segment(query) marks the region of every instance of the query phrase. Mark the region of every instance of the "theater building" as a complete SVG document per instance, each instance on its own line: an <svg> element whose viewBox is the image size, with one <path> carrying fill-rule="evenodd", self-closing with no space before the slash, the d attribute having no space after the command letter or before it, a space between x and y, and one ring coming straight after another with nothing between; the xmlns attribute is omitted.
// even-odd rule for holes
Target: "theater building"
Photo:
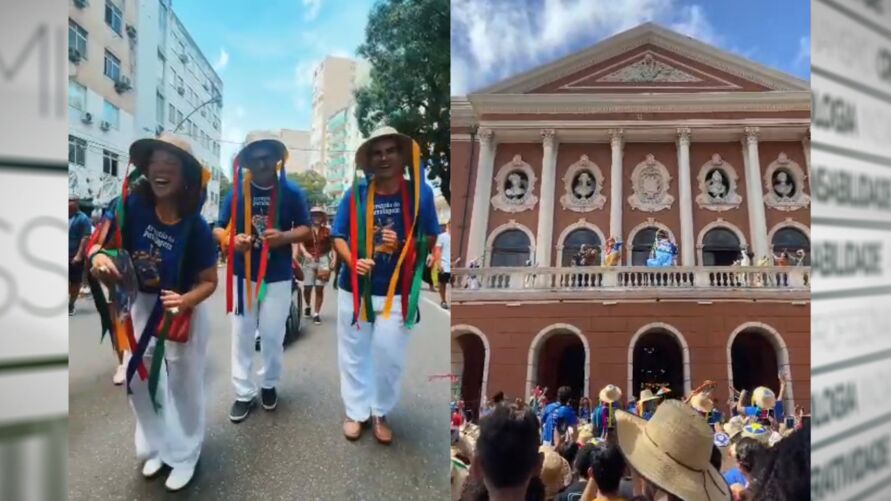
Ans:
<svg viewBox="0 0 891 501"><path fill-rule="evenodd" d="M625 398L648 384L666 384L680 395L707 379L718 382L716 402L725 405L731 384L738 389L767 385L778 391L778 371L792 374L785 395L787 407L810 407L809 366L810 309L809 272L810 231L809 136L811 98L808 83L660 27L648 23L610 38L588 49L464 97L453 97L451 152L452 171L453 257L461 257L452 298L452 369L457 381L454 390L472 407L500 390L510 397L527 396L537 383L548 387L551 399L561 384L593 399L608 382L622 387ZM620 266L569 267L582 244L599 247L612 235L623 242ZM645 268L657 230L664 230L678 246L677 267ZM805 258L799 265L733 266L743 247L752 251L754 259L803 249ZM465 268L473 260L480 268Z"/></svg>

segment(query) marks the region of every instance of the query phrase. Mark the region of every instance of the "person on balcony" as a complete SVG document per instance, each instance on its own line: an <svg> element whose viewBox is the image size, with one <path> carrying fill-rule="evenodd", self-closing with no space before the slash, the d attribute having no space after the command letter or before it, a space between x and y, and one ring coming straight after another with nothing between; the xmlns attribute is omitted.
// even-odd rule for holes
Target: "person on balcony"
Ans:
<svg viewBox="0 0 891 501"><path fill-rule="evenodd" d="M678 251L677 247L670 239L667 233L663 230L658 230L656 237L656 241L651 252L651 256L647 261L647 267L670 267L676 265Z"/></svg>
<svg viewBox="0 0 891 501"><path fill-rule="evenodd" d="M620 264L621 258L620 249L621 251L622 241L617 241L614 237L610 237L606 242L604 250L603 266L608 267L614 267Z"/></svg>

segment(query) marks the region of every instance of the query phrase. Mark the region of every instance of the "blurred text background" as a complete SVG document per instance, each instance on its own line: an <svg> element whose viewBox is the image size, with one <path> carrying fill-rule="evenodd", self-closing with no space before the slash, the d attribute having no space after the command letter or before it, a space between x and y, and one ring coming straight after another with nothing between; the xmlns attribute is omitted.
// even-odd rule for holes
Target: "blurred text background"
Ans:
<svg viewBox="0 0 891 501"><path fill-rule="evenodd" d="M67 379L66 244L67 163L65 153L67 126L67 3L47 0L4 2L0 16L0 190L0 362L0 500L65 500L66 484L68 383Z"/></svg>
<svg viewBox="0 0 891 501"><path fill-rule="evenodd" d="M891 374L891 160L891 0L814 0L812 7L812 86L814 93L812 140L813 239L812 374L813 399L812 499L891 499L891 400L886 395Z"/></svg>

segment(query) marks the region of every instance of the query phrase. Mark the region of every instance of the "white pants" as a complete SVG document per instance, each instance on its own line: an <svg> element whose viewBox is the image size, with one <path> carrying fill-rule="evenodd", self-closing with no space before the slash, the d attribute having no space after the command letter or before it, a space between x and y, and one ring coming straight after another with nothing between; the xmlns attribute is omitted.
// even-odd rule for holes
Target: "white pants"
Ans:
<svg viewBox="0 0 891 501"><path fill-rule="evenodd" d="M243 315L233 315L232 354L232 379L237 401L249 401L256 397L258 390L252 376L253 358L255 350L256 333L259 329L263 367L258 373L262 379L261 388L276 388L282 372L283 344L287 318L290 311L292 292L292 284L290 280L268 283L265 298L259 309L255 299L252 303L252 308L248 311L245 297ZM256 295L256 283L252 283L252 292ZM247 294L246 284L243 290Z"/></svg>
<svg viewBox="0 0 891 501"><path fill-rule="evenodd" d="M353 313L352 293L340 290L338 294L338 317L337 324L338 346L338 361L340 373L341 391L347 417L357 421L365 421L371 416L385 416L394 409L398 401L409 334L403 323L400 296L395 296L389 320L378 315L374 324L361 321L356 325L351 325ZM372 296L373 309L379 313L383 308L386 297Z"/></svg>
<svg viewBox="0 0 891 501"><path fill-rule="evenodd" d="M206 429L204 378L209 330L209 318L206 303L201 303L194 311L191 318L189 339L187 343L165 342L164 364L161 368L156 396L161 407L156 414L152 404L147 380L141 380L137 372L131 382L132 395L128 397L136 419L135 441L137 457L143 460L159 458L166 464L174 468L193 468L198 461ZM156 301L158 295L139 293L131 311L136 337L141 334ZM143 358L146 369L150 371L156 339L152 338ZM126 364L131 356L128 352Z"/></svg>

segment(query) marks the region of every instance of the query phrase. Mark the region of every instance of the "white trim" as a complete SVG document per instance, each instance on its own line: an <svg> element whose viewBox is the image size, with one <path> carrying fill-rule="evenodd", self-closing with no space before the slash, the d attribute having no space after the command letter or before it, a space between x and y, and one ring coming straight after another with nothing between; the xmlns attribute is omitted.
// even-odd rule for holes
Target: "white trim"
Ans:
<svg viewBox="0 0 891 501"><path fill-rule="evenodd" d="M623 69L622 67L632 66L640 62L635 60L644 60L648 55L656 60L663 59L660 62L696 79L698 83L705 81L702 76L724 83L724 85L690 86L671 85L672 82L663 82L655 81L650 85L635 85L633 89L642 91L650 89L686 89L709 90L734 90L742 87L710 73L690 66L666 55L650 50L645 51L629 56L622 60L563 85L559 88L568 90L575 89L628 89L628 86L585 86L573 85L579 82L600 76L595 82L601 82L607 77ZM686 71L678 69L683 67ZM670 64L664 61L670 61Z"/></svg>
<svg viewBox="0 0 891 501"><path fill-rule="evenodd" d="M773 226L771 230L768 233L768 243L771 245L776 232L784 228L793 228L798 230L805 234L809 241L811 241L810 229L809 226L803 224L790 218L786 218L785 220Z"/></svg>
<svg viewBox="0 0 891 501"><path fill-rule="evenodd" d="M739 177L734 166L722 158L718 153L714 153L711 160L701 166L697 175L698 193L695 200L700 209L707 209L716 212L722 212L734 209L738 209L742 202L742 197L738 192L738 185ZM728 180L728 190L723 200L714 200L708 192L708 173L715 169L717 169Z"/></svg>
<svg viewBox="0 0 891 501"><path fill-rule="evenodd" d="M669 171L663 163L657 160L652 153L647 153L645 160L636 165L631 174L632 188L632 193L627 200L632 209L647 212L657 212L665 210L670 210L675 199L670 193L671 185L673 179ZM656 199L650 200L644 200L644 190L642 184L642 177L646 174L651 178L655 173L661 182L661 187Z"/></svg>
<svg viewBox="0 0 891 501"><path fill-rule="evenodd" d="M777 359L777 367L782 374L789 374L789 379L786 383L786 388L784 397L784 409L787 414L794 413L794 398L792 378L788 349L784 340L777 330L771 326L761 322L751 321L742 324L733 330L727 341L726 349L728 380L732 386L733 382L732 355L732 346L737 335L747 330L752 330L765 335L774 347Z"/></svg>
<svg viewBox="0 0 891 501"><path fill-rule="evenodd" d="M512 219L505 223L500 225L492 230L487 238L485 253L486 258L484 266L490 266L494 242L498 235L508 230L518 229L522 231L528 236L530 243L530 260L534 263L535 236L529 228L522 224L515 222L517 221Z"/></svg>
<svg viewBox="0 0 891 501"><path fill-rule="evenodd" d="M766 205L771 208L781 211L793 211L808 207L810 204L810 197L805 191L805 186L810 186L810 181L805 181L810 178L798 163L788 158L785 152L781 152L776 160L771 163L764 173L763 178L765 193L763 197ZM773 188L773 174L780 169L784 169L790 173L793 178L796 192L792 198L783 199L777 196Z"/></svg>
<svg viewBox="0 0 891 501"><path fill-rule="evenodd" d="M717 228L724 228L729 230L736 235L742 248L748 248L749 246L744 233L736 226L732 223L726 221L722 218L719 218L705 225L698 234L696 247L699 266L704 265L703 256L703 246L704 236L710 231Z"/></svg>
<svg viewBox="0 0 891 501"><path fill-rule="evenodd" d="M582 396L589 396L590 390L590 347L587 339L583 334L581 330L571 324L561 323L554 323L540 330L531 343L529 348L527 368L526 387L524 398L528 397L531 393L537 378L539 352L545 341L554 335L565 334L574 334L579 337L583 345L585 352L584 383Z"/></svg>
<svg viewBox="0 0 891 501"><path fill-rule="evenodd" d="M533 168L530 164L522 159L521 155L516 154L511 161L506 163L499 167L494 178L497 193L490 198L491 205L496 209L504 212L513 213L533 210L538 202L538 198L535 194L535 186L538 180ZM520 171L526 175L527 184L526 189L521 199L517 200L509 199L505 191L505 183L509 176L516 171Z"/></svg>
<svg viewBox="0 0 891 501"><path fill-rule="evenodd" d="M753 62L694 39L666 29L653 23L646 23L600 41L589 48L575 53L549 64L543 65L478 91L480 93L488 93L529 92L616 56L646 44L650 44L678 54L708 66L765 86L774 90L795 89L802 90L809 89L808 83L781 72Z"/></svg>
<svg viewBox="0 0 891 501"><path fill-rule="evenodd" d="M673 242L677 242L672 230L666 225L660 222L656 222L654 218L650 217L645 221L637 225L629 231L627 240L623 241L623 245L626 249L626 265L630 266L632 262L633 240L637 233L647 228L654 227L663 230L667 232L671 241Z"/></svg>
<svg viewBox="0 0 891 501"><path fill-rule="evenodd" d="M459 324L451 326L451 339L455 340L462 335L476 335L481 339L484 346L484 363L480 396L482 402L484 402L488 394L488 379L491 353L490 344L487 338L481 330L474 326L466 324ZM466 364L466 356L465 361Z"/></svg>
<svg viewBox="0 0 891 501"><path fill-rule="evenodd" d="M587 229L597 234L600 240L601 246L605 245L606 240L603 232L594 224L589 222L584 218L580 218L579 220L565 227L559 236L557 242L556 250L558 255L557 264L558 269L562 267L562 252L564 248L564 240L574 231L580 229ZM601 260L603 256L601 251Z"/></svg>
<svg viewBox="0 0 891 501"><path fill-rule="evenodd" d="M576 212L589 212L602 209L607 200L606 196L602 194L605 182L604 176L599 166L589 158L587 154L582 154L578 161L569 166L563 177L563 193L560 199L560 202L564 210L570 210ZM590 172L595 183L595 187L590 199L586 200L580 200L575 197L572 185L574 178L583 171Z"/></svg>
<svg viewBox="0 0 891 501"><path fill-rule="evenodd" d="M652 322L638 329L632 338L629 344L627 363L627 395L634 395L635 399L639 396L633 393L633 377L634 373L633 366L634 350L639 338L648 333L655 330L665 331L674 336L682 351L683 379L683 390L685 396L690 394L691 390L691 367L689 346L686 340L679 330L673 326L669 324L661 322Z"/></svg>

